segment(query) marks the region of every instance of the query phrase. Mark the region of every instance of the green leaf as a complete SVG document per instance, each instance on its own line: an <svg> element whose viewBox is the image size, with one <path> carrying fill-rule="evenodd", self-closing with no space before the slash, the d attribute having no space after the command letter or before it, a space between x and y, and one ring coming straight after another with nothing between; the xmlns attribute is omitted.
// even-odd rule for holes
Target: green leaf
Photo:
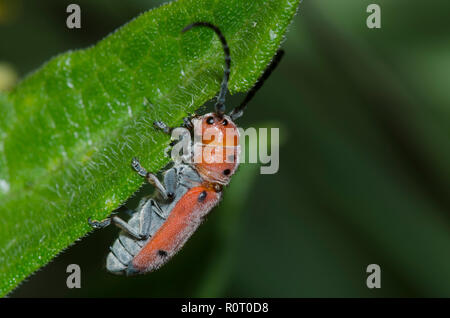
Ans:
<svg viewBox="0 0 450 318"><path fill-rule="evenodd" d="M169 162L163 153L169 138L151 127L154 120L162 120L172 126L179 125L183 117L197 109L217 93L222 76L223 54L219 41L211 30L200 28L181 34L183 27L195 21L209 21L219 26L228 40L232 58L230 93L246 91L253 85L278 48L298 5L299 0L219 1L180 0L145 13L90 48L60 55L26 78L7 96L0 96L0 260L0 295L5 295L30 274L51 260L55 255L91 230L87 223L88 216L100 219L109 215L139 188L143 181L130 168L130 159L136 155L149 171L157 172Z"/></svg>

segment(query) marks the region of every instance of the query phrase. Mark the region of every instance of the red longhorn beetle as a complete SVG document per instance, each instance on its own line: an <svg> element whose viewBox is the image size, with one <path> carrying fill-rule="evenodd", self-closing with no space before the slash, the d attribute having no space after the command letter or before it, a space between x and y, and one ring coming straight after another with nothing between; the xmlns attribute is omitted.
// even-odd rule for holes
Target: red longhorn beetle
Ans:
<svg viewBox="0 0 450 318"><path fill-rule="evenodd" d="M187 164L183 163L175 163L173 167L164 172L164 180L162 184L155 175L145 170L135 157L132 161L132 167L141 176L156 187L158 198L143 198L128 223L115 215L101 222L88 220L90 225L95 228L100 228L108 225L112 222L122 230L112 247L107 259L107 270L116 274L125 274L129 275L154 271L167 262L173 255L177 253L196 230L210 210L218 204L221 198L223 187L227 185L238 167L240 150L238 129L233 121L242 116L244 109L277 65L284 54L281 50L277 52L273 60L255 85L248 93L243 102L228 115L225 114L225 97L227 93L231 62L230 51L224 36L217 26L207 22L196 22L184 28L181 32L185 32L194 27L206 27L211 29L218 35L223 47L225 58L224 76L215 107L215 112L199 116L195 116L184 119L184 127L191 131L197 126L201 126L202 130L213 129L217 138L212 141L204 139L202 134L201 141L196 144L191 140L193 146L211 148L209 160ZM157 120L153 125L167 134L171 133L172 129L162 122ZM227 161L215 159L214 154L220 152L229 154L230 148L232 154ZM236 136L230 140L225 137L230 130ZM223 150L228 147L228 152Z"/></svg>

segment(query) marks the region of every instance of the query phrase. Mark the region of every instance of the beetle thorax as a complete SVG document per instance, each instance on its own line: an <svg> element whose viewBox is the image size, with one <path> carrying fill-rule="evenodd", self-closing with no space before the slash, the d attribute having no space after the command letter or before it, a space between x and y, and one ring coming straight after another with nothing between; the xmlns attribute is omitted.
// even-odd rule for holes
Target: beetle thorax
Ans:
<svg viewBox="0 0 450 318"><path fill-rule="evenodd" d="M214 113L210 113L193 119L194 131L194 164L196 169L203 179L209 182L227 185L239 164L240 152L240 146L239 131L234 123L229 116L224 115L220 117Z"/></svg>

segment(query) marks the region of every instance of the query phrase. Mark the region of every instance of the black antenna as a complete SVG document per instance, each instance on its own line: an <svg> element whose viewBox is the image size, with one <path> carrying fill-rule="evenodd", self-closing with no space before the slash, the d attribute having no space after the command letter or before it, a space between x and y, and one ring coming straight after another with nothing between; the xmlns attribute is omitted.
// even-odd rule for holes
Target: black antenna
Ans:
<svg viewBox="0 0 450 318"><path fill-rule="evenodd" d="M227 42L224 36L218 27L208 22L196 22L185 27L182 31L183 33L189 30L194 27L200 26L209 28L215 31L219 38L222 44L225 56L225 64L224 75L220 90L215 107L216 112L219 117L222 117L225 111L225 99L228 88L228 82L229 80L231 63L230 52Z"/></svg>
<svg viewBox="0 0 450 318"><path fill-rule="evenodd" d="M284 54L284 50L278 50L272 61L261 76L256 83L247 94L244 100L238 107L234 108L232 112L229 115L233 121L243 115L243 112L247 105L253 98L255 94L262 86L277 66L282 58Z"/></svg>

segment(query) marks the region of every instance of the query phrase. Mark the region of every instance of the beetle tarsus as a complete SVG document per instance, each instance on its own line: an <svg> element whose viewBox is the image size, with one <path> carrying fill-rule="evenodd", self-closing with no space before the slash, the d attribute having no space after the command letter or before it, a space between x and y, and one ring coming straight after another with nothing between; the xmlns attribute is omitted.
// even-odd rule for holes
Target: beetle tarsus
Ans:
<svg viewBox="0 0 450 318"><path fill-rule="evenodd" d="M162 131L167 134L170 134L172 130L172 128L168 126L168 125L161 121L154 121L153 124L153 126L157 129Z"/></svg>
<svg viewBox="0 0 450 318"><path fill-rule="evenodd" d="M146 177L148 173L141 165L139 161L136 157L134 157L131 164L133 169L142 177Z"/></svg>
<svg viewBox="0 0 450 318"><path fill-rule="evenodd" d="M103 228L109 226L111 222L111 219L109 218L105 219L101 221L93 220L92 221L90 217L89 216L88 221L89 224L92 228L97 229Z"/></svg>

